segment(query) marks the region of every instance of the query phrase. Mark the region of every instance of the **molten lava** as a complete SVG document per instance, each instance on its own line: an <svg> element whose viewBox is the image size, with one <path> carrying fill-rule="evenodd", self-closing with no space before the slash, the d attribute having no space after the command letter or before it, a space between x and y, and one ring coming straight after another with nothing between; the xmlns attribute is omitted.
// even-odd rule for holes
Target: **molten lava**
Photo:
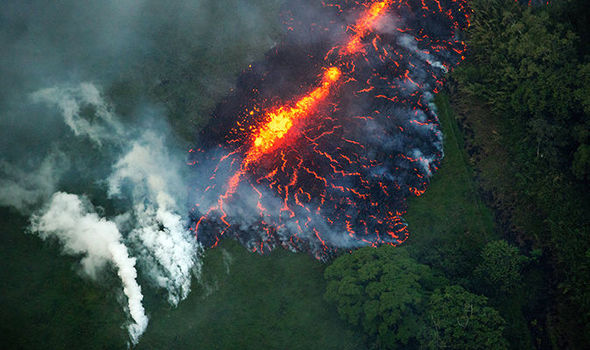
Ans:
<svg viewBox="0 0 590 350"><path fill-rule="evenodd" d="M285 19L286 33L284 42L241 76L235 94L219 105L209 127L204 129L203 138L220 147L194 153L196 173L206 176L198 181L204 187L195 189L194 230L197 237L205 246L215 246L224 234L233 236L253 251L267 252L277 246L308 251L319 259L325 259L339 249L351 249L365 245L400 244L409 236L403 217L407 196L419 196L426 190L428 179L436 170L442 156L442 136L435 111L432 107L432 96L442 85L441 77L461 59L466 46L457 36L469 24L466 0L389 0L368 2L343 0L314 9L309 8L321 4L313 0L294 0L292 11L285 10L291 17ZM353 24L345 25L343 19L357 17Z"/></svg>
<svg viewBox="0 0 590 350"><path fill-rule="evenodd" d="M253 146L248 152L243 167L244 168L257 159L263 154L267 153L291 128L296 120L307 116L320 103L327 97L333 84L339 80L341 76L341 72L339 68L335 67L330 67L324 72L321 86L299 100L292 107L282 106L267 114L267 122L258 130L254 136Z"/></svg>
<svg viewBox="0 0 590 350"><path fill-rule="evenodd" d="M352 29L355 34L344 47L342 54L354 54L362 51L363 47L362 39L372 30L373 30L376 23L388 8L392 1L390 0L386 0L373 3L360 19L357 22L352 28Z"/></svg>

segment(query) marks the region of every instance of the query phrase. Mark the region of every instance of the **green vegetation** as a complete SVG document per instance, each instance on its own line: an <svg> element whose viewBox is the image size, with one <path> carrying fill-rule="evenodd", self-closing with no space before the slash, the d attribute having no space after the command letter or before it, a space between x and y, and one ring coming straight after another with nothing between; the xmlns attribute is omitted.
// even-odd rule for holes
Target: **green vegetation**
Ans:
<svg viewBox="0 0 590 350"><path fill-rule="evenodd" d="M504 240L489 242L483 249L482 254L482 261L475 271L475 275L481 279L482 285L500 292L505 293L512 291L519 288L522 281L521 271L524 263L528 261L527 257L521 255L517 247L511 246Z"/></svg>
<svg viewBox="0 0 590 350"><path fill-rule="evenodd" d="M219 247L206 251L201 280L193 282L191 295L175 309L165 303L166 296L150 287L148 281L141 281L150 319L148 329L138 345L138 349L188 349L196 347L206 349L364 349L362 337L340 320L336 311L322 299L326 284L322 276L325 265L304 254L295 254L279 249L267 257L249 252L235 241L226 240ZM127 337L126 318L119 301L121 296L120 283L114 271L107 271L99 277L99 284L77 272L79 258L63 255L57 242L44 242L32 235L23 233L28 220L4 208L0 213L0 222L3 229L0 238L0 286L2 290L0 297L0 337L3 349L124 349Z"/></svg>
<svg viewBox="0 0 590 350"><path fill-rule="evenodd" d="M342 317L363 329L369 344L384 349L439 348L444 345L460 348L502 349L507 347L506 336L516 347L530 347L530 336L521 310L523 302L520 298L514 303L496 299L488 301L478 283L474 268L483 263L482 254L487 243L493 246L500 237L495 228L492 212L482 201L464 146L462 135L446 95L440 94L435 98L445 139L445 157L437 174L424 195L409 201L409 208L405 217L409 224L411 235L404 247L364 248L337 258L324 274L329 284L325 297L336 305ZM457 324L457 316L467 321L464 327ZM478 314L466 314L466 308L477 310ZM513 246L508 245L507 252L519 251ZM394 292L395 297L388 305L387 298ZM500 310L512 311L501 315ZM437 305L444 300L444 307Z"/></svg>
<svg viewBox="0 0 590 350"><path fill-rule="evenodd" d="M470 293L460 286L456 285L436 290L429 300L428 311L425 320L429 324L422 336L422 342L425 348L432 349L446 348L472 350L481 349L506 349L507 345L502 335L504 327L504 321L496 310L487 305L487 298Z"/></svg>
<svg viewBox="0 0 590 350"><path fill-rule="evenodd" d="M46 243L34 236L23 232L28 223L27 219L5 208L0 211L0 222L2 229L0 236L0 288L2 292L0 296L0 338L3 349L115 349L123 347L127 339L126 330L121 327L126 320L114 291L120 290L120 282L113 270L103 274L99 278L102 286L80 275L76 270L78 259L61 255L58 243Z"/></svg>
<svg viewBox="0 0 590 350"><path fill-rule="evenodd" d="M482 201L476 187L473 170L468 163L462 136L446 95L440 94L435 98L444 138L444 148L445 154L441 166L424 195L409 200L409 208L405 218L409 225L411 234L407 244L413 256L422 262L444 272L446 276L455 282L465 281L470 275L474 266L479 263L479 251L486 243L499 237L494 228L492 212Z"/></svg>
<svg viewBox="0 0 590 350"><path fill-rule="evenodd" d="M402 297L415 302L418 295L430 301L410 311L421 313L416 322L425 325L414 330L412 335L423 348L586 348L590 338L590 211L588 176L590 167L590 52L587 44L590 32L590 7L581 0L552 1L550 5L525 6L511 0L472 0L471 4L474 11L467 39L470 51L465 62L451 74L446 94L436 96L442 128L445 136L445 158L429 189L421 198L410 200L406 217L412 234L405 247L417 266L429 266L433 275L443 275L449 283L434 291L418 283L420 290L401 290ZM365 264L375 270L380 266L408 265L408 258L384 251L378 260L366 259L362 250L351 253L359 258L338 257L334 264L339 272L336 276L329 267L325 277L333 284L335 276L343 286L355 280L356 290L364 290L372 283L369 278L359 279L357 271L363 271ZM336 298L329 288L326 297L341 306L343 298L354 297L339 290ZM342 270L340 260L356 261L356 269ZM356 305L358 301L346 299L344 305ZM478 309L477 318L465 310Z"/></svg>
<svg viewBox="0 0 590 350"><path fill-rule="evenodd" d="M224 241L219 247L206 251L201 279L194 281L192 294L175 309L162 302L165 298L143 281L151 323L138 348L268 349L281 348L296 349L429 348L486 349L585 348L590 341L590 206L588 182L590 175L590 85L589 8L583 0L556 0L548 6L527 7L510 0L472 0L474 15L467 39L470 50L464 63L451 74L448 90L435 98L445 139L445 157L426 194L410 200L406 219L412 234L404 247L364 248L337 258L327 267L303 254L293 254L279 249L267 257L251 253L233 241ZM59 247L23 233L27 219L3 208L0 215L3 231L0 237L0 310L0 337L4 348L77 348L82 349L121 348L126 339L125 318L116 291L121 286L112 270L100 276L100 285L81 277L75 269L78 259L61 255ZM145 65L125 75L107 90L120 114L130 115L140 96L155 98L167 109L175 129L187 139L202 125L214 104L230 89L239 70L264 52L276 33L276 22L268 21L260 28L251 28L235 40L236 29L196 28L211 40L188 44L181 33L164 48L188 53L184 55L159 54L146 59ZM238 11L230 0L209 5L200 12L214 21L225 22ZM164 72L155 86L142 83L157 65ZM263 32L268 40L252 40ZM271 8L279 3L260 1ZM275 8L267 13L275 19Z"/></svg>
<svg viewBox="0 0 590 350"><path fill-rule="evenodd" d="M472 2L474 12L473 25L469 34L470 53L466 62L454 74L458 90L453 97L464 116L464 123L474 131L471 144L480 149L473 165L481 170L480 177L483 190L492 193L493 204L505 229L504 235L542 254L541 259L547 281L557 281L546 294L556 294L555 307L545 306L546 327L554 347L583 348L590 340L590 286L587 282L590 270L590 240L587 235L590 230L590 204L587 178L590 114L590 63L588 54L589 8L584 1L574 0L554 1L550 5L531 8L519 6L509 1L480 1ZM496 136L484 124L493 125ZM536 289L525 281L524 289ZM498 176L494 169L503 169L504 174ZM470 106L482 105L483 111Z"/></svg>
<svg viewBox="0 0 590 350"><path fill-rule="evenodd" d="M226 240L218 247L207 251L203 264L204 269L200 283L193 283L193 292L177 309L171 310L163 308L151 315L151 322L137 349L186 349L195 347L208 349L364 349L362 337L339 319L336 311L321 298L327 285L322 277L324 265L305 254L294 254L279 248L267 257L250 252L233 240Z"/></svg>
<svg viewBox="0 0 590 350"><path fill-rule="evenodd" d="M455 349L507 349L507 343L503 335L505 321L497 310L489 306L487 297L471 293L458 285L449 286L445 277L438 276L427 266L419 263L410 257L405 247L384 246L377 248L362 248L349 255L343 255L324 271L327 281L326 300L336 304L341 317L353 325L363 329L368 343L375 349L412 349L423 348L436 349L449 347Z"/></svg>
<svg viewBox="0 0 590 350"><path fill-rule="evenodd" d="M422 322L420 317L426 297L427 287L433 285L434 279L429 267L418 263L412 259L404 248L385 246L376 249L369 247L361 248L353 254L342 256L326 269L325 276L328 281L327 290L325 296L327 300L336 304L340 315L350 323L356 326L360 326L377 348L391 348L408 346L415 340L416 332Z"/></svg>

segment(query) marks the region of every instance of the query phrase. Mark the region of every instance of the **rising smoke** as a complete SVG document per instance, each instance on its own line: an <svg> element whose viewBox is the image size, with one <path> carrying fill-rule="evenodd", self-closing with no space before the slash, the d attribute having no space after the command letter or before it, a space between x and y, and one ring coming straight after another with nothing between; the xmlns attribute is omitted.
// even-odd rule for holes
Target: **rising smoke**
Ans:
<svg viewBox="0 0 590 350"><path fill-rule="evenodd" d="M122 237L115 223L98 216L88 201L75 195L61 192L57 192L52 197L47 207L41 213L33 215L31 219L31 229L43 239L55 237L62 243L64 252L73 255L83 255L81 262L84 271L92 278L96 278L98 272L111 262L115 267L123 285L124 292L128 300L128 310L133 322L128 326L131 341L135 344L148 325L148 319L142 304L143 295L141 289L136 280L137 274L135 267L136 259L130 257L127 248L122 242Z"/></svg>
<svg viewBox="0 0 590 350"><path fill-rule="evenodd" d="M187 228L188 189L185 143L179 136L193 135L199 119L206 119L207 110L234 85L232 74L251 61L260 50L265 51L273 45L272 30L275 13L261 9L277 9L277 1L261 1L258 7L242 1L156 0L79 1L69 0L51 3L37 0L25 2L11 0L0 3L0 93L0 204L14 208L24 215L31 216L31 231L40 237L60 241L65 253L81 257L82 272L97 282L97 274L107 266L113 266L121 280L130 319L128 328L131 342L136 343L147 326L147 317L142 302L142 287L164 288L170 304L176 305L189 295L192 277L199 274L201 248ZM211 69L211 61L231 64L231 69ZM168 121L176 127L171 131Z"/></svg>
<svg viewBox="0 0 590 350"><path fill-rule="evenodd" d="M42 103L61 112L64 122L76 138L86 138L94 147L94 151L109 150L112 162L109 176L98 184L108 196L128 203L126 210L110 220L99 217L88 199L81 200L77 195L59 192L53 195L49 204L32 217L32 231L39 234L40 238L57 237L64 245L64 253L83 255L82 264L86 273L91 277L96 277L96 273L108 263L115 265L128 301L128 310L133 322L128 327L132 343L136 343L147 327L148 319L144 311L141 289L136 280L135 258L130 258L126 244L132 247L153 283L167 290L169 302L174 305L186 297L190 290L191 276L200 270L199 255L200 247L186 228L187 224L181 215L186 209L186 188L182 151L169 145L164 125L160 129L124 127L114 114L112 106L105 101L98 88L90 83L82 83L77 86L55 87L40 90L31 94L33 103Z"/></svg>
<svg viewBox="0 0 590 350"><path fill-rule="evenodd" d="M201 246L193 237L194 233L205 246L213 246L225 235L234 236L250 249L265 253L276 246L307 251L321 259L342 248L351 249L362 245L399 244L408 237L402 217L407 196L423 193L442 156L442 136L431 100L448 68L457 63L464 48L456 34L464 27L464 1L426 0L422 2L398 1L373 27L363 46L365 53L345 64L329 52L352 35L348 27L366 7L364 2L342 1L332 4L308 0L286 2L280 18L284 23L281 42L273 26L279 1L109 0L44 2L11 0L0 2L0 120L0 205L10 206L31 217L31 231L45 239L58 239L65 253L81 256L82 270L92 278L108 264L116 269L122 283L130 319L128 329L132 343L136 343L148 323L138 279L167 290L168 300L174 306L189 294L192 276L199 273ZM213 212L196 232L186 229L215 206L245 156L242 147L251 141L244 131L261 123L264 111L313 90L326 64L340 65L348 82L338 88L308 121L296 126L291 145L249 168L225 209L231 229L227 229L222 212ZM186 167L186 153L179 145L179 133L193 142L197 125L203 130L193 148L192 169ZM206 115L216 107L205 128ZM235 82L234 72L245 69ZM174 132L163 116L169 116ZM263 59L258 52L270 50Z"/></svg>

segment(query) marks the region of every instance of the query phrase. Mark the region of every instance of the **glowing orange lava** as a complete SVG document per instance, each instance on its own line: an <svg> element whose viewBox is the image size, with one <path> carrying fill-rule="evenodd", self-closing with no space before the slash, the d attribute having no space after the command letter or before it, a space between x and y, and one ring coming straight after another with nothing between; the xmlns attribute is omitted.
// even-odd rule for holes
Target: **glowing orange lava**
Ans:
<svg viewBox="0 0 590 350"><path fill-rule="evenodd" d="M391 0L382 1L373 3L365 13L351 29L356 33L348 42L344 48L342 54L353 54L362 51L362 40L373 28L376 22L387 9L391 3Z"/></svg>
<svg viewBox="0 0 590 350"><path fill-rule="evenodd" d="M329 94L330 88L333 83L340 79L341 75L340 69L336 67L331 67L325 70L321 86L317 88L297 102L294 107L290 107L282 106L267 114L267 122L256 133L254 137L253 147L248 152L242 168L246 167L261 155L267 153L275 144L280 139L286 134L293 125L294 120L298 119L307 115L321 101ZM345 47L343 54L353 54L362 50L362 39L371 30L375 23L386 10L391 3L391 0L386 0L373 3L353 27L355 34L348 42Z"/></svg>
<svg viewBox="0 0 590 350"><path fill-rule="evenodd" d="M235 193L242 179L252 164L260 160L261 156L271 152L279 142L289 131L297 120L305 118L312 114L325 99L329 96L334 85L341 79L342 75L340 68L333 66L324 69L320 86L298 100L293 104L284 105L267 112L263 123L254 133L250 147L245 153L245 157L239 168L228 180L225 193L218 198L217 205L210 208L198 221L195 227L195 232L198 232L200 223L213 211L219 211L221 215L220 219L228 228L231 224L226 220L227 215L224 209L224 202ZM339 56L351 55L363 51L362 41L373 28L376 22L383 14L391 4L392 0L374 2L351 28L355 34L344 44Z"/></svg>
<svg viewBox="0 0 590 350"><path fill-rule="evenodd" d="M260 155L267 153L276 143L280 139L291 129L294 121L307 115L322 101L328 96L331 87L341 76L341 72L339 68L335 67L330 67L324 71L321 85L310 93L297 101L293 107L282 106L267 114L267 121L256 133L254 137L253 147L248 152L243 166L246 167L254 160L260 157Z"/></svg>
<svg viewBox="0 0 590 350"><path fill-rule="evenodd" d="M321 86L317 88L307 95L298 100L293 107L282 106L267 114L267 122L255 133L253 145L248 151L240 169L232 176L228 182L228 187L226 193L218 199L218 208L223 211L223 200L229 198L235 191L241 179L249 165L271 150L276 143L291 129L295 120L302 118L310 114L313 109L327 97L333 84L339 80L341 76L341 72L339 68L335 67L330 67L324 71ZM225 215L221 218L225 223Z"/></svg>

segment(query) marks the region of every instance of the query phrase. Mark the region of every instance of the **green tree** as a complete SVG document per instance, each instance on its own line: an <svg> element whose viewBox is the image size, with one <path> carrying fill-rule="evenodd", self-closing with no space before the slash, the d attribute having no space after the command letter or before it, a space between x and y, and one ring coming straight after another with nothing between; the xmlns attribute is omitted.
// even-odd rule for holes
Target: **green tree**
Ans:
<svg viewBox="0 0 590 350"><path fill-rule="evenodd" d="M469 53L465 62L451 74L457 82L458 99L477 106L481 101L491 113L487 117L497 129L498 140L506 150L506 161L493 156L494 147L482 149L480 167L482 183L493 196L501 216L505 217L511 234L542 248L551 266L536 267L547 274L544 278L557 282L556 299L552 308L544 308L547 314L555 312L548 330L559 348L583 348L590 340L590 286L588 282L588 264L584 254L590 250L590 215L589 187L590 166L590 71L588 38L590 34L589 16L590 8L585 0L568 0L552 1L548 6L525 6L511 0L474 0L469 3L473 12L472 23L467 34ZM510 266L502 272L502 268L483 263L477 271L484 285L507 289L521 277ZM465 111L467 125L482 122L475 109ZM485 128L479 127L475 139L489 137ZM497 176L496 170L501 168L506 176Z"/></svg>
<svg viewBox="0 0 590 350"><path fill-rule="evenodd" d="M507 343L502 334L504 327L504 321L496 310L488 306L486 297L473 294L467 291L461 286L455 285L436 290L430 298L425 316L427 324L421 336L421 346L428 349L437 349L444 348L476 350L481 349L507 349Z"/></svg>
<svg viewBox="0 0 590 350"><path fill-rule="evenodd" d="M574 155L574 160L572 166L572 170L575 176L579 178L579 179L583 179L587 178L590 173L590 145L584 144L580 145Z"/></svg>
<svg viewBox="0 0 590 350"><path fill-rule="evenodd" d="M521 271L528 258L520 254L518 248L510 245L504 240L489 242L483 249L481 254L482 258L482 262L477 267L475 271L475 275L480 278L488 286L495 288L501 292L507 292L518 287L522 279Z"/></svg>
<svg viewBox="0 0 590 350"><path fill-rule="evenodd" d="M327 282L326 300L335 304L341 317L356 326L361 326L378 348L383 349L393 348L400 344L408 346L416 342L416 330L420 328L422 320L420 314L427 299L427 291L435 281L429 267L418 263L410 257L405 248L384 246L378 248L366 247L338 258L324 271Z"/></svg>

